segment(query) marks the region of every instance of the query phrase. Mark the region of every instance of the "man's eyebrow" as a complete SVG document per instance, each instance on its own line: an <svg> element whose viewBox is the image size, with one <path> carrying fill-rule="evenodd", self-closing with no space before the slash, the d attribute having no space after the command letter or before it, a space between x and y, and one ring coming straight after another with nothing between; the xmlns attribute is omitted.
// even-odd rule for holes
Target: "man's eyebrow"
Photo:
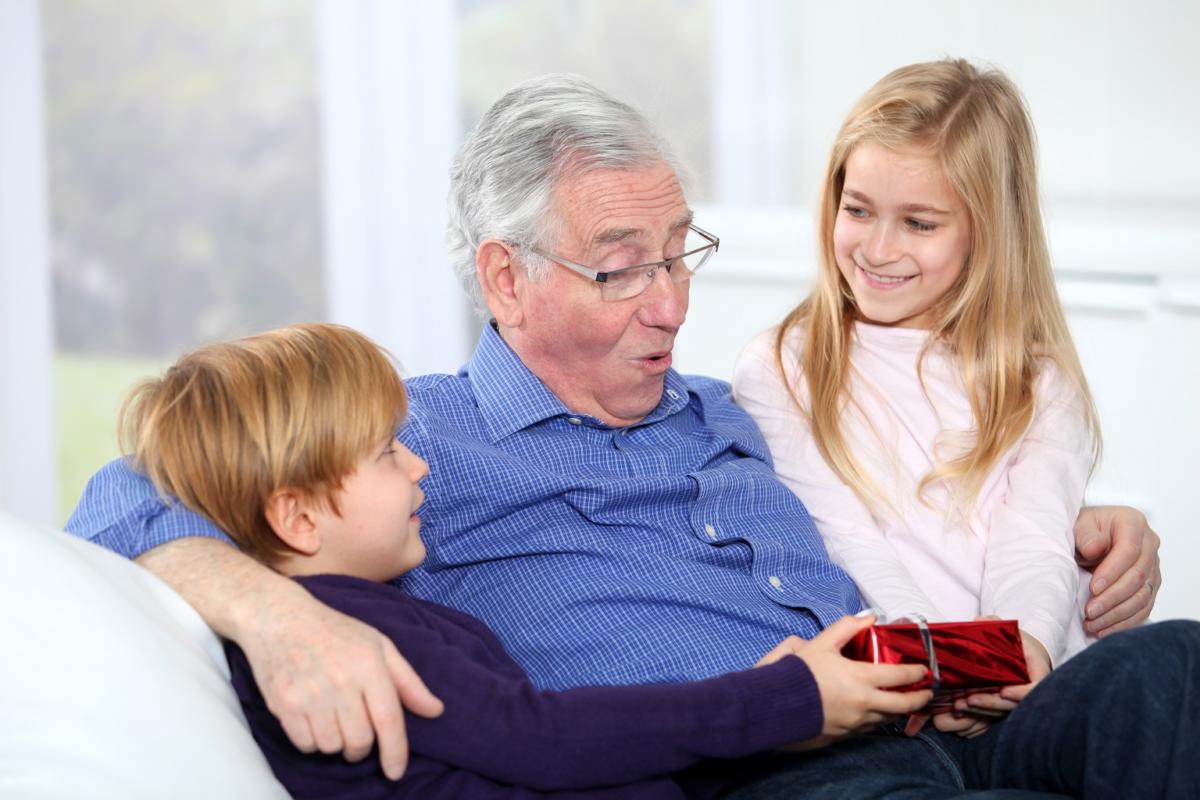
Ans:
<svg viewBox="0 0 1200 800"><path fill-rule="evenodd" d="M916 213L940 215L950 215L950 211L926 204L915 203L902 206L901 209L907 213ZM843 194L848 196L864 204L870 205L873 203L868 196L856 190L847 188L843 188Z"/></svg>
<svg viewBox="0 0 1200 800"><path fill-rule="evenodd" d="M642 236L643 230L636 228L610 228L601 231L594 236L592 240L592 246L611 244Z"/></svg>
<svg viewBox="0 0 1200 800"><path fill-rule="evenodd" d="M644 229L628 227L630 228L613 228L602 230L594 236L591 243L593 247L617 243L642 237L645 233ZM671 226L670 231L673 233L692 224L694 217L694 212L689 209Z"/></svg>

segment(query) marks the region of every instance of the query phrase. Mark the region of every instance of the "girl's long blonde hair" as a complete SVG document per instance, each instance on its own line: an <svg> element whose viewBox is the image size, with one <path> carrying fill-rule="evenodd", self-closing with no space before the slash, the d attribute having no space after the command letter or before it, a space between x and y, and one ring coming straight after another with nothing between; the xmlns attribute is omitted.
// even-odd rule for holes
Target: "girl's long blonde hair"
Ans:
<svg viewBox="0 0 1200 800"><path fill-rule="evenodd" d="M966 263L955 285L934 305L931 335L921 358L934 344L947 348L958 360L976 426L974 443L967 452L935 466L920 482L919 494L935 482L945 482L960 509L972 506L992 465L1026 432L1034 412L1034 385L1042 359L1049 359L1077 387L1093 442L1093 466L1099 460L1101 436L1095 407L1059 301L1039 207L1034 132L1020 91L1003 73L955 59L905 66L885 76L856 104L838 133L826 171L819 212L819 268L815 290L783 320L776 339L777 368L785 375L784 353L786 336L796 328L804 335L798 373L809 389L807 408L795 386L789 387L802 413L808 416L816 444L829 466L872 509L877 508L878 489L852 455L839 420L848 400L849 353L853 322L860 317L852 292L835 261L833 233L840 207L847 160L856 146L869 141L895 151L932 153L966 206L970 220L970 245Z"/></svg>

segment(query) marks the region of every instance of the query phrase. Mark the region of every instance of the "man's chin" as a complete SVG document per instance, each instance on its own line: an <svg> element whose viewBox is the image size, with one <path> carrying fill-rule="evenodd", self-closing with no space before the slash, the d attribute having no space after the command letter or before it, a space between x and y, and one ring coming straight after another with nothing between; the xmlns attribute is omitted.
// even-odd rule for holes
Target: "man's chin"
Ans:
<svg viewBox="0 0 1200 800"><path fill-rule="evenodd" d="M660 374L651 376L645 376L635 387L631 387L626 402L621 404L620 417L624 420L623 425L634 424L652 413L658 406L662 400L664 389L664 376Z"/></svg>

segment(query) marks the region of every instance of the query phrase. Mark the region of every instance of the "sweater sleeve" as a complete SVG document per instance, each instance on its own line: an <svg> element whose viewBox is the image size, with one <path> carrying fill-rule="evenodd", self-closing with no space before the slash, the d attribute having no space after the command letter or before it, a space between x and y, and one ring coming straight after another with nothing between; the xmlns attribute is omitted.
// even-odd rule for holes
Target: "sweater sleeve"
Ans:
<svg viewBox="0 0 1200 800"><path fill-rule="evenodd" d="M819 694L813 676L802 659L790 657L768 666L691 683L635 686L587 687L558 692L537 690L519 668L497 669L492 661L451 642L443 633L362 595L357 600L342 592L327 592L306 583L320 599L375 626L390 637L433 692L445 702L445 713L435 720L405 717L412 751L496 781L544 791L617 785L678 771L707 758L736 758L819 735L823 722Z"/></svg>
<svg viewBox="0 0 1200 800"><path fill-rule="evenodd" d="M832 559L855 580L867 604L879 611L886 621L916 613L935 620L942 617L936 606L919 587L868 508L828 465L816 444L807 419L787 388L797 381L798 367L789 366L786 378L779 371L774 352L774 329L759 335L745 349L735 367L733 386L735 400L754 418L770 448L778 478L804 502L824 539ZM793 347L785 348L784 365L798 364L798 353Z"/></svg>
<svg viewBox="0 0 1200 800"><path fill-rule="evenodd" d="M1036 386L1034 418L1008 464L1006 493L990 519L980 612L1019 620L1020 627L1043 644L1056 665L1065 654L1069 626L1075 624L1075 602L1078 589L1078 569L1074 559L1073 526L1082 504L1091 461L1091 445L1079 392L1048 363Z"/></svg>

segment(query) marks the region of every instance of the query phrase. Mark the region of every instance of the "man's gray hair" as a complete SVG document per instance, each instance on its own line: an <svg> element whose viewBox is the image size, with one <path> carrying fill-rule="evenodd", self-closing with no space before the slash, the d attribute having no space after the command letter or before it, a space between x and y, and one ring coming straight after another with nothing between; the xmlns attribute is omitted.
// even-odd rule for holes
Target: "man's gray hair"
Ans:
<svg viewBox="0 0 1200 800"><path fill-rule="evenodd" d="M664 162L682 179L680 167L668 145L642 114L575 75L551 74L528 80L514 87L489 108L464 143L452 166L446 238L449 260L482 318L489 316L476 275L476 252L481 241L497 239L517 246L523 264L535 280L548 273L551 264L530 251L529 247L554 247L561 222L550 210L554 190L562 178L599 169L636 169Z"/></svg>

